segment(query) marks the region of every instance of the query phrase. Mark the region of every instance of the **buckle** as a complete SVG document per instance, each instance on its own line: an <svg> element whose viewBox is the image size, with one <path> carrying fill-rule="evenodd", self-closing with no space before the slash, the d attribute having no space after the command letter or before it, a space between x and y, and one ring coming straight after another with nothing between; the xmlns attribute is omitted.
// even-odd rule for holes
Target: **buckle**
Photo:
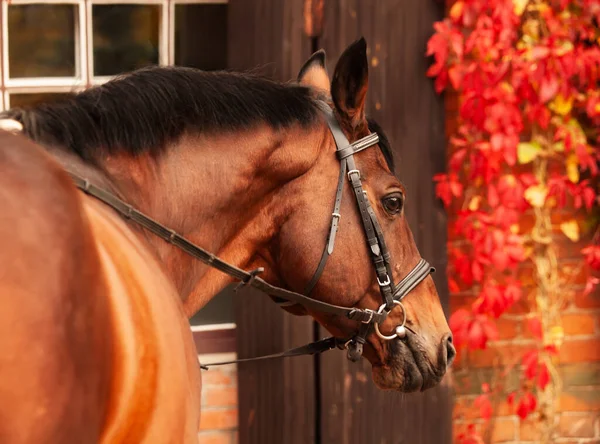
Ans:
<svg viewBox="0 0 600 444"><path fill-rule="evenodd" d="M370 314L369 319L365 321L360 321L365 324L370 324L372 321L375 313L377 313L373 310L369 309L365 309L362 311Z"/></svg>
<svg viewBox="0 0 600 444"><path fill-rule="evenodd" d="M250 276L245 280L240 282L233 290L236 293L242 288L246 286L251 285L252 281L261 273L265 271L263 267L260 267L256 269L249 272Z"/></svg>
<svg viewBox="0 0 600 444"><path fill-rule="evenodd" d="M337 218L339 221L341 218L341 214L336 212L333 212L332 215L333 218Z"/></svg>
<svg viewBox="0 0 600 444"><path fill-rule="evenodd" d="M361 177L360 172L359 170L355 169L348 171L347 175L350 181L352 181L352 174L357 174L357 178L359 181Z"/></svg>
<svg viewBox="0 0 600 444"><path fill-rule="evenodd" d="M377 280L380 287L384 287L390 285L391 281L389 275L386 274L385 277L385 281L383 282L380 281L379 277L377 277Z"/></svg>

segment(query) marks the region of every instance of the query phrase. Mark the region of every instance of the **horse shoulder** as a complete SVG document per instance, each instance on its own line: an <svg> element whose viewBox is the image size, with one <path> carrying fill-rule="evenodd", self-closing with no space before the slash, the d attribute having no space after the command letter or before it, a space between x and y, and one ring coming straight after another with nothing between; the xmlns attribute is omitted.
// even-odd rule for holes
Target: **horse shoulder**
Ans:
<svg viewBox="0 0 600 444"><path fill-rule="evenodd" d="M93 230L109 289L114 347L112 396L103 442L141 442L179 443L196 442L200 409L200 374L198 360L188 320L184 314L181 302L174 287L163 272L157 260L121 218L105 206L87 195L84 205Z"/></svg>
<svg viewBox="0 0 600 444"><path fill-rule="evenodd" d="M105 333L110 316L105 283L99 268L99 257L77 193L68 176L39 146L21 136L0 132L0 351L0 417L8 419L0 423L0 443L97 442L101 434L107 409L110 379L112 336Z"/></svg>

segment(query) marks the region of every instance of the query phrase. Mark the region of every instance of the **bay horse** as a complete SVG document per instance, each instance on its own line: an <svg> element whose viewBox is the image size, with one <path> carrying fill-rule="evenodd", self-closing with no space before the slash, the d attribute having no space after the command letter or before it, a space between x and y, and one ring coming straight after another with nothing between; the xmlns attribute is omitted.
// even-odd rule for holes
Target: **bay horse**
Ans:
<svg viewBox="0 0 600 444"><path fill-rule="evenodd" d="M403 212L408 193L395 176L390 146L380 127L364 114L369 72L364 38L346 48L329 79L322 50L309 57L295 82L280 83L246 73L206 72L180 67L150 67L129 73L60 101L4 112L0 140L0 443L196 443L200 412L201 373L188 319L234 279L213 266L225 260L233 270L264 270L261 275L242 274L245 283L274 289L270 296L291 314L312 316L337 339L351 337L342 344L355 361L362 354L372 364L372 379L379 388L407 392L429 389L439 383L455 355L451 336L427 262L421 259ZM136 223L139 213L167 231L163 238ZM206 262L198 261L190 251L209 252ZM93 188L112 198L105 201L89 193Z"/></svg>

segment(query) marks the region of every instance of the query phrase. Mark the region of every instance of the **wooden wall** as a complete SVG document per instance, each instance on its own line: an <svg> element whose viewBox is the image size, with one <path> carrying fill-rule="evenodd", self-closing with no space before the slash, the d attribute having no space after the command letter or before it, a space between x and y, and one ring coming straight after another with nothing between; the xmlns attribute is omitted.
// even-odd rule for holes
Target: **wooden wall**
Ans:
<svg viewBox="0 0 600 444"><path fill-rule="evenodd" d="M444 306L447 311L446 262L446 222L443 207L435 200L432 176L445 168L445 150L443 102L435 93L425 72L430 62L425 56L427 38L432 34L432 23L443 15L443 5L433 0L325 0L323 33L314 41L303 33L303 2L299 0L229 0L229 62L232 69L261 68L264 73L280 80L293 79L315 43L326 50L331 74L336 60L347 45L361 36L367 38L370 60L369 113L383 126L394 147L398 174L410 192L407 214L420 252L439 270L435 277ZM451 442L451 397L446 384L425 393L408 395L379 391L371 381L368 362L352 363L346 360L345 353L332 351L318 359L307 357L278 361L240 364L239 369L239 444L287 443L378 444L442 444ZM238 353L241 358L280 351L314 339L313 321L285 314L263 295L247 292L236 307Z"/></svg>

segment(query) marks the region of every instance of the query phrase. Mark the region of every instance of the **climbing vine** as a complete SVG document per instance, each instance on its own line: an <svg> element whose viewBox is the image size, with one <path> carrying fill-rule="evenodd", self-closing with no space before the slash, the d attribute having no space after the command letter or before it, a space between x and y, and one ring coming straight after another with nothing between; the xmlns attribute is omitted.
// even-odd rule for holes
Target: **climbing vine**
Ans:
<svg viewBox="0 0 600 444"><path fill-rule="evenodd" d="M517 303L526 304L529 334L536 342L519 357L515 368L519 373L519 385L510 391L498 380L483 384L482 393L475 401L483 419L493 416L492 398L502 395L521 418L538 418L541 442L551 441L554 410L562 385L556 366L563 335L559 313L573 293L572 279L580 270L574 270L570 275L559 268L558 236L565 236L573 242L593 239L582 246L581 253L587 267L600 271L600 245L593 231L598 224L595 218L600 133L600 2L596 0L457 0L445 20L437 22L426 53L435 59L427 74L434 78L436 92L448 90L457 95L459 109L458 126L451 138L447 173L435 176L438 194L453 217L451 238L465 240L449 244L449 286L452 293L473 292L470 305L456 310L449 319L459 352L486 349L490 341L498 339L497 321ZM483 442L472 424L458 439L465 444ZM521 276L528 263L533 270L534 286L525 286ZM589 294L600 281L590 273L583 294Z"/></svg>

